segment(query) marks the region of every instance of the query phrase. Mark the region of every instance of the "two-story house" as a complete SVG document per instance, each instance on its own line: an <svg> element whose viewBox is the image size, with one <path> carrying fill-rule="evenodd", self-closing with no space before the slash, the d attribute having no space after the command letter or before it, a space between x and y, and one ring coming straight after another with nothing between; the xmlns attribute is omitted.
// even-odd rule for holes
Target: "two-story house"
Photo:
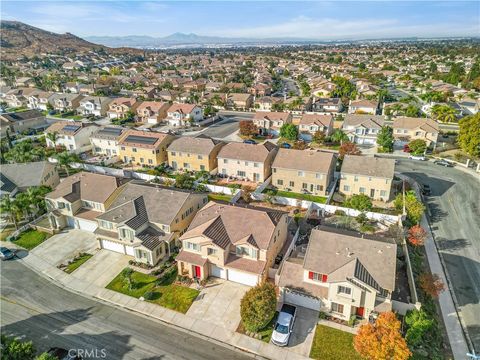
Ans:
<svg viewBox="0 0 480 360"><path fill-rule="evenodd" d="M46 128L48 125L46 118L40 111L36 110L28 110L26 111L0 114L0 132L3 137L6 133L8 128L11 133L19 133L27 130L34 129Z"/></svg>
<svg viewBox="0 0 480 360"><path fill-rule="evenodd" d="M79 94L71 93L59 93L57 94L53 94L50 100L54 109L55 110L61 112L76 111L80 106L80 101L85 97Z"/></svg>
<svg viewBox="0 0 480 360"><path fill-rule="evenodd" d="M172 126L178 127L179 126L189 126L193 123L200 122L203 118L203 111L198 105L192 104L178 103L171 105L167 112L167 116L166 121Z"/></svg>
<svg viewBox="0 0 480 360"><path fill-rule="evenodd" d="M119 158L125 163L129 163L139 165L156 166L166 162L168 158L166 149L174 139L173 135L149 131L143 131L130 129L124 132L122 136L119 140Z"/></svg>
<svg viewBox="0 0 480 360"><path fill-rule="evenodd" d="M210 202L197 213L187 231L180 238L182 249L176 258L179 274L202 280L212 276L247 285L254 286L268 277L268 270L273 264L275 258L285 242L287 237L288 218L286 213L276 210L253 207L250 208L238 205L229 205Z"/></svg>
<svg viewBox="0 0 480 360"><path fill-rule="evenodd" d="M47 161L39 161L37 162L7 164L2 164L1 169L2 175L7 177L16 187L20 191L24 191L31 187L46 186L54 189L60 182L57 166Z"/></svg>
<svg viewBox="0 0 480 360"><path fill-rule="evenodd" d="M137 107L140 103L134 98L130 98L123 97L119 98L114 98L108 105L107 116L111 119L119 119L126 118L130 112L135 113Z"/></svg>
<svg viewBox="0 0 480 360"><path fill-rule="evenodd" d="M429 118L396 117L393 121L393 133L395 140L395 146L402 146L413 140L420 139L424 140L427 144L427 146L436 146L438 140L439 130L439 126L437 122Z"/></svg>
<svg viewBox="0 0 480 360"><path fill-rule="evenodd" d="M106 116L107 112L109 108L109 103L113 100L107 97L93 96L86 96L80 100L79 108L78 106L77 111L82 115Z"/></svg>
<svg viewBox="0 0 480 360"><path fill-rule="evenodd" d="M257 98L255 101L255 108L261 111L272 111L272 107L276 104L280 104L283 103L283 98L267 96L263 96L265 97Z"/></svg>
<svg viewBox="0 0 480 360"><path fill-rule="evenodd" d="M378 313L392 310L392 297L395 287L397 245L393 239L378 238L338 229L321 226L311 231L307 248L297 247L287 259L281 265L277 284L280 289L280 296L282 301L324 312L336 318L348 321L354 315L361 319L368 319L372 312Z"/></svg>
<svg viewBox="0 0 480 360"><path fill-rule="evenodd" d="M220 150L225 143L201 135L195 138L189 137L181 137L174 140L167 149L168 157L168 163L174 170L197 171L206 171L211 172L217 168L218 164L217 156Z"/></svg>
<svg viewBox="0 0 480 360"><path fill-rule="evenodd" d="M46 110L48 109L49 99L52 97L53 93L51 92L40 91L36 91L28 96L28 100L27 107L31 109Z"/></svg>
<svg viewBox="0 0 480 360"><path fill-rule="evenodd" d="M96 218L107 210L119 194L120 190L129 180L100 174L81 172L70 176L65 179L51 192L45 196L48 212L49 210L49 219L53 229L62 229L66 227L76 228L93 232L98 226Z"/></svg>
<svg viewBox="0 0 480 360"><path fill-rule="evenodd" d="M349 105L348 113L351 114L369 114L374 115L378 112L379 105L378 101L372 100L350 100Z"/></svg>
<svg viewBox="0 0 480 360"><path fill-rule="evenodd" d="M375 145L376 143L378 134L384 124L384 117L380 115L370 115L348 114L345 117L342 127L351 142L362 145Z"/></svg>
<svg viewBox="0 0 480 360"><path fill-rule="evenodd" d="M231 142L222 147L218 155L218 172L220 176L230 177L257 182L264 182L271 174L271 166L279 148L272 143L268 141L262 144L250 144Z"/></svg>
<svg viewBox="0 0 480 360"><path fill-rule="evenodd" d="M329 152L324 152L316 150L302 150L288 149L280 148L272 165L272 180L271 184L278 189L298 193L306 193L321 196L325 196L333 180L336 162L336 154Z"/></svg>
<svg viewBox="0 0 480 360"><path fill-rule="evenodd" d="M115 156L119 156L119 151L118 146L119 140L122 136L126 129L122 127L110 125L102 128L95 132L90 136L90 140L92 147L92 152L97 155Z"/></svg>
<svg viewBox="0 0 480 360"><path fill-rule="evenodd" d="M364 194L375 200L387 201L391 199L395 165L395 160L393 159L365 156L346 155L342 163L339 191L347 196L358 194Z"/></svg>
<svg viewBox="0 0 480 360"><path fill-rule="evenodd" d="M340 113L343 109L343 105L341 99L342 98L315 98L312 104L312 111L317 112Z"/></svg>
<svg viewBox="0 0 480 360"><path fill-rule="evenodd" d="M4 101L7 103L8 107L14 108L23 107L27 106L28 100L29 95L33 93L38 92L38 90L33 88L25 88L15 88L10 90L5 94Z"/></svg>
<svg viewBox="0 0 480 360"><path fill-rule="evenodd" d="M143 101L136 109L137 121L139 122L151 124L158 124L167 117L167 110L171 107L167 102L153 101Z"/></svg>
<svg viewBox="0 0 480 360"><path fill-rule="evenodd" d="M59 121L49 126L45 131L47 135L46 142L47 147L64 146L67 151L77 153L85 152L91 150L90 136L99 129L99 126L94 123L86 123L74 121ZM47 134L54 134L54 139L51 139Z"/></svg>
<svg viewBox="0 0 480 360"><path fill-rule="evenodd" d="M325 136L329 136L333 131L333 115L303 114L300 120L298 125L299 131L299 137L306 141L311 141L315 132L319 131L325 134Z"/></svg>
<svg viewBox="0 0 480 360"><path fill-rule="evenodd" d="M284 124L288 124L292 122L292 114L285 112L269 112L259 111L255 113L253 118L253 122L258 128L260 134L265 135L273 135L278 136L281 128Z"/></svg>
<svg viewBox="0 0 480 360"><path fill-rule="evenodd" d="M245 93L231 93L226 96L226 104L228 108L239 110L247 110L251 108L253 104L253 97L251 94Z"/></svg>
<svg viewBox="0 0 480 360"><path fill-rule="evenodd" d="M208 202L208 196L204 194L169 188L137 181L132 181L124 186L105 212L97 216L98 226L95 232L101 248L133 256L136 261L145 263L153 266L166 256L170 255L173 249L181 244L176 240L187 230L188 226L199 209Z"/></svg>

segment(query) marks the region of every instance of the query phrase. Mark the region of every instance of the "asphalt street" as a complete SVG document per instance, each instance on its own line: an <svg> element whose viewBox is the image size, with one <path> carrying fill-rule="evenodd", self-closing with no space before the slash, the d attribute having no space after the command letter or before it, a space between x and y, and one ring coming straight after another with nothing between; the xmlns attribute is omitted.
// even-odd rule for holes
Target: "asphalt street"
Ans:
<svg viewBox="0 0 480 360"><path fill-rule="evenodd" d="M58 347L88 351L89 355L95 354L97 356L84 356L84 358L127 359L219 359L249 359L249 355L197 337L145 317L93 301L60 288L30 270L18 260L1 262L1 332L8 335L17 336L33 341L40 353L52 347Z"/></svg>
<svg viewBox="0 0 480 360"><path fill-rule="evenodd" d="M239 128L239 122L243 120L250 120L254 117L254 113L249 113L237 112L239 113L231 112L222 112L220 115L224 120L210 126L205 130L200 133L203 135L218 139L223 139L237 131Z"/></svg>
<svg viewBox="0 0 480 360"><path fill-rule="evenodd" d="M454 168L447 168L436 165L431 161L425 162L410 160L400 160L396 170L412 178L421 184L429 184L431 188L431 195L425 198L428 208L429 219L437 245L444 260L448 274L451 280L451 285L458 301L459 310L470 337L477 351L480 351L480 181L471 175Z"/></svg>

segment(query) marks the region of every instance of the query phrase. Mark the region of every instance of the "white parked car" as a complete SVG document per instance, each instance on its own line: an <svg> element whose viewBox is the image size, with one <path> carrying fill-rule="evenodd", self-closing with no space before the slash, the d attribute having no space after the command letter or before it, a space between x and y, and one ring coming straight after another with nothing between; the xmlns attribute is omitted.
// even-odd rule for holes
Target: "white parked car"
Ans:
<svg viewBox="0 0 480 360"><path fill-rule="evenodd" d="M410 154L409 159L420 161L425 161L428 159L423 155L411 155Z"/></svg>
<svg viewBox="0 0 480 360"><path fill-rule="evenodd" d="M292 305L287 304L283 304L273 331L271 339L272 343L279 346L287 346L289 341L290 335L292 333L296 314L296 307Z"/></svg>

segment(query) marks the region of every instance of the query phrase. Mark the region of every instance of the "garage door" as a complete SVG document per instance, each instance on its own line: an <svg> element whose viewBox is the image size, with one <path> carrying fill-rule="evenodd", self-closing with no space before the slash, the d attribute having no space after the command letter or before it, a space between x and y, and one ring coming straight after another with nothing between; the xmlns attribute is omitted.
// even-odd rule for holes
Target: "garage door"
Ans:
<svg viewBox="0 0 480 360"><path fill-rule="evenodd" d="M132 256L136 255L134 253L134 248L131 246L125 246L126 254Z"/></svg>
<svg viewBox="0 0 480 360"><path fill-rule="evenodd" d="M67 217L67 226L73 228L75 227L75 219L72 217Z"/></svg>
<svg viewBox="0 0 480 360"><path fill-rule="evenodd" d="M226 270L217 266L213 264L211 264L210 267L210 276L212 276L225 279L226 277Z"/></svg>
<svg viewBox="0 0 480 360"><path fill-rule="evenodd" d="M257 285L258 281L258 276L256 275L251 274L235 270L228 270L228 280L251 286L253 286Z"/></svg>
<svg viewBox="0 0 480 360"><path fill-rule="evenodd" d="M364 139L363 144L370 145L371 145L375 144L375 140L373 139Z"/></svg>
<svg viewBox="0 0 480 360"><path fill-rule="evenodd" d="M111 241L103 239L102 240L102 248L105 249L121 253L125 253L124 245Z"/></svg>
<svg viewBox="0 0 480 360"><path fill-rule="evenodd" d="M321 301L316 298L304 295L298 292L289 290L284 288L284 302L299 306L305 307L311 309L319 311L321 306Z"/></svg>
<svg viewBox="0 0 480 360"><path fill-rule="evenodd" d="M76 227L79 229L88 231L92 232L95 231L98 226L98 223L95 221L91 221L83 219L77 219L76 221L78 226Z"/></svg>

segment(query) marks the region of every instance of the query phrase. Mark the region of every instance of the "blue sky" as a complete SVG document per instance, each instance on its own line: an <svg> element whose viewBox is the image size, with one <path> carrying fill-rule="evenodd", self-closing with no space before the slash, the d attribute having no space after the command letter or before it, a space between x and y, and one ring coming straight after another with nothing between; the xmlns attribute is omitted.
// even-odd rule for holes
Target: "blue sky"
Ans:
<svg viewBox="0 0 480 360"><path fill-rule="evenodd" d="M112 1L2 1L1 19L18 20L48 30L61 33L70 32L79 36L112 36L135 35L165 36L175 32L194 33L201 35L266 38L275 37L296 37L316 39L341 39L420 36L428 37L445 36L480 36L480 1L423 1L413 2L393 1L263 1L259 2L239 1L200 1L192 2L128 1L124 2Z"/></svg>

